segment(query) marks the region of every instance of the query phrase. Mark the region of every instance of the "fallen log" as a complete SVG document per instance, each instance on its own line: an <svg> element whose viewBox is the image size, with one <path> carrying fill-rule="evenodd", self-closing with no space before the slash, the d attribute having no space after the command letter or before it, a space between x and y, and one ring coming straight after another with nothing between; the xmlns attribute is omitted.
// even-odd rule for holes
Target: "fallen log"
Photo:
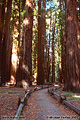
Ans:
<svg viewBox="0 0 80 120"><path fill-rule="evenodd" d="M20 118L21 113L24 106L25 105L26 105L28 97L30 96L32 92L43 89L44 88L50 87L48 86L44 86L39 88L35 87L34 89L27 92L28 91L25 91L25 95L21 101L19 97L19 106L16 114L14 118L14 120L19 120Z"/></svg>
<svg viewBox="0 0 80 120"><path fill-rule="evenodd" d="M37 88L36 91L41 90L43 88L41 87L39 88Z"/></svg>
<svg viewBox="0 0 80 120"><path fill-rule="evenodd" d="M36 88L35 86L34 91L36 91L37 87Z"/></svg>
<svg viewBox="0 0 80 120"><path fill-rule="evenodd" d="M51 92L51 88L49 88L48 90L49 94Z"/></svg>
<svg viewBox="0 0 80 120"><path fill-rule="evenodd" d="M55 91L54 93L52 89L48 89L48 91L50 94L52 96L60 102L60 98L61 99L60 97L62 96L58 95Z"/></svg>
<svg viewBox="0 0 80 120"><path fill-rule="evenodd" d="M24 103L25 98L28 97L29 93L30 92L27 92L21 101L21 103Z"/></svg>
<svg viewBox="0 0 80 120"><path fill-rule="evenodd" d="M60 103L60 101L61 97L60 99L61 96L54 92L52 94L54 98L56 98Z"/></svg>
<svg viewBox="0 0 80 120"><path fill-rule="evenodd" d="M30 92L30 91L26 93L22 100L21 101L19 97L19 103L20 101L19 105L20 104L18 108L17 113L14 119L15 120L19 120L21 113L22 110L25 104L26 106L27 102L28 96Z"/></svg>
<svg viewBox="0 0 80 120"><path fill-rule="evenodd" d="M21 98L19 96L18 103L18 107L19 107L21 100Z"/></svg>
<svg viewBox="0 0 80 120"><path fill-rule="evenodd" d="M58 100L58 102L62 103L68 107L73 110L78 114L80 115L80 109L75 106L67 101L65 96L61 96L58 94L54 92L50 89L48 89L48 91L50 94L51 95Z"/></svg>
<svg viewBox="0 0 80 120"><path fill-rule="evenodd" d="M75 106L67 101L65 100L63 100L63 104L64 104L69 107L69 108L73 110L78 114L80 115L80 109Z"/></svg>
<svg viewBox="0 0 80 120"><path fill-rule="evenodd" d="M29 93L32 93L36 90L33 89L29 91L31 92Z"/></svg>
<svg viewBox="0 0 80 120"><path fill-rule="evenodd" d="M49 88L49 85L45 86L43 86L43 89L48 88Z"/></svg>
<svg viewBox="0 0 80 120"><path fill-rule="evenodd" d="M24 104L21 103L19 106L18 111L17 109L17 113L14 119L15 120L19 120L20 118L20 114L21 116L22 109L24 105Z"/></svg>
<svg viewBox="0 0 80 120"><path fill-rule="evenodd" d="M58 102L63 103L63 100L66 100L66 97L62 96L60 96L60 101Z"/></svg>

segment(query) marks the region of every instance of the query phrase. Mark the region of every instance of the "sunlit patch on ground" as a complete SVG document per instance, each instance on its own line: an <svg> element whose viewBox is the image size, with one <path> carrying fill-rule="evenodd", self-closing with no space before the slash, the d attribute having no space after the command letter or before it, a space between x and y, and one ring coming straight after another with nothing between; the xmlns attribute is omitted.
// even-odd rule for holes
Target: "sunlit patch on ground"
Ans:
<svg viewBox="0 0 80 120"><path fill-rule="evenodd" d="M25 80L22 80L22 85L24 89L28 89L29 87L28 81L27 83Z"/></svg>
<svg viewBox="0 0 80 120"><path fill-rule="evenodd" d="M56 86L60 86L57 84L53 85Z"/></svg>
<svg viewBox="0 0 80 120"><path fill-rule="evenodd" d="M72 96L75 98L80 98L80 95L74 95L76 96Z"/></svg>

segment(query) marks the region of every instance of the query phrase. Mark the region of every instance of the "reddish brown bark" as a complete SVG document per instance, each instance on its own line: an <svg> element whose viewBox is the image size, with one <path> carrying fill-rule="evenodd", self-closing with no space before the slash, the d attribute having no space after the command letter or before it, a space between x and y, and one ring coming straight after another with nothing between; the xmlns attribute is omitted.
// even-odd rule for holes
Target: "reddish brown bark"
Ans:
<svg viewBox="0 0 80 120"><path fill-rule="evenodd" d="M47 82L49 82L50 69L50 56L49 58L50 51L50 47L51 35L51 20L52 22L51 16L52 14L50 10L50 22L49 35L49 41L48 50L47 59L48 57L47 62L47 69L46 74ZM52 0L51 2L51 8L52 6Z"/></svg>
<svg viewBox="0 0 80 120"><path fill-rule="evenodd" d="M37 83L38 85L42 84L43 79L42 76L43 78L42 74L43 70L42 72L42 64L41 51L41 29L42 31L41 26L42 28L41 23L42 25L41 20L41 10L40 12L41 8L41 0L38 0L38 63L37 76Z"/></svg>
<svg viewBox="0 0 80 120"><path fill-rule="evenodd" d="M1 1L3 0L1 0L0 5L0 47L1 45L2 38L3 30L4 18L5 12L6 0Z"/></svg>
<svg viewBox="0 0 80 120"><path fill-rule="evenodd" d="M2 44L1 59L1 80L3 84L4 84L10 80L10 58L11 60L10 52L11 54L10 49L10 40L9 42L10 38L10 22L11 14L12 0L8 0L7 5L7 11L5 19L4 31L4 35Z"/></svg>
<svg viewBox="0 0 80 120"><path fill-rule="evenodd" d="M43 84L44 84L44 49L45 35L45 5L46 1L44 0L43 1L43 10L42 8L43 11L41 16L41 0L39 0L38 3L38 69L37 74L38 72L37 79L37 83L38 85Z"/></svg>
<svg viewBox="0 0 80 120"><path fill-rule="evenodd" d="M3 28L4 20L5 10L6 0L1 1L3 0L1 0L0 3L0 77L1 75L1 46L3 33Z"/></svg>
<svg viewBox="0 0 80 120"><path fill-rule="evenodd" d="M33 7L34 1L32 0L26 0L25 5L26 12L24 16L23 27L23 37L24 35L23 40L23 65L22 63L23 73L24 71L22 78L23 79L27 80L29 83L29 85L32 85L32 34L33 34L32 30L33 24Z"/></svg>
<svg viewBox="0 0 80 120"><path fill-rule="evenodd" d="M77 11L76 13L77 9L76 11L77 5L77 1L75 0L66 0L66 77L64 87L65 90L78 91L80 83L79 82L79 78L80 80L79 75L80 72L79 67L79 61L80 63L79 58L78 49L77 34L77 27L78 27L76 23L77 21Z"/></svg>
<svg viewBox="0 0 80 120"><path fill-rule="evenodd" d="M54 27L53 33L52 44L52 76L51 81L54 82L55 82L55 58L54 45L54 41L55 29L55 25Z"/></svg>

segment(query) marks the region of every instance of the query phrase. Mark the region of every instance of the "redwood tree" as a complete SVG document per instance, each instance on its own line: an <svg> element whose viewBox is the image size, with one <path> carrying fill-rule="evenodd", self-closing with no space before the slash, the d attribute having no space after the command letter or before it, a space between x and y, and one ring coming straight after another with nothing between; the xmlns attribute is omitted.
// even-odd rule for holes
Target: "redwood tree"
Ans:
<svg viewBox="0 0 80 120"><path fill-rule="evenodd" d="M32 33L33 21L33 8L34 0L26 0L25 5L26 12L24 16L23 27L23 60L22 67L24 72L23 73L22 79L24 79L29 82L29 85L32 85L32 37L33 31Z"/></svg>
<svg viewBox="0 0 80 120"><path fill-rule="evenodd" d="M45 5L46 1L44 0L42 1L43 3L43 8L42 10L41 8L41 0L38 0L38 67L37 65L38 69L37 74L38 72L37 79L37 83L38 85L43 84L44 84L44 49L45 35ZM41 13L41 9L42 11L42 15Z"/></svg>
<svg viewBox="0 0 80 120"><path fill-rule="evenodd" d="M55 31L55 27L54 25L53 32L52 45L52 72L51 81L54 82L55 82L55 58L54 45L54 39Z"/></svg>
<svg viewBox="0 0 80 120"><path fill-rule="evenodd" d="M1 75L1 46L3 35L3 30L4 20L5 12L6 0L1 0L0 3L0 77Z"/></svg>
<svg viewBox="0 0 80 120"><path fill-rule="evenodd" d="M80 73L79 66L80 68L79 63L80 62L79 59L78 48L77 33L77 26L78 28L77 23L77 17L78 19L77 14L77 1L75 0L66 0L65 4L66 6L66 76L65 80L64 87L65 90L78 91L79 89L79 85L80 85L79 81L80 77L79 79L80 74L79 76Z"/></svg>
<svg viewBox="0 0 80 120"><path fill-rule="evenodd" d="M7 12L5 18L4 32L3 37L2 45L1 56L1 82L4 84L10 80L10 67L11 55L10 57L11 51L10 36L10 24L11 12L12 4L12 0L8 0L7 3Z"/></svg>
<svg viewBox="0 0 80 120"><path fill-rule="evenodd" d="M1 1L3 0L1 0L0 5L0 48L1 46L2 37L3 31L4 18L5 12L6 0Z"/></svg>

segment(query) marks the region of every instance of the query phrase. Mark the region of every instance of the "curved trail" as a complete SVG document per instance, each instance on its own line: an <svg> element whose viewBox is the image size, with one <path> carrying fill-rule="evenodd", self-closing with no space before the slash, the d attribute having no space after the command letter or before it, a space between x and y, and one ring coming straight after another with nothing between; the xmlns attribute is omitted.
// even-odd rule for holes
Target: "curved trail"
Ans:
<svg viewBox="0 0 80 120"><path fill-rule="evenodd" d="M79 120L79 116L74 112L65 106L59 103L58 102L57 100L51 97L47 91L47 89L44 89L37 91L31 94L31 96L28 100L27 106L24 107L23 111L21 116L24 116L25 118L25 120ZM71 119L73 118L71 117L77 117L75 118ZM68 118L65 118L66 117Z"/></svg>

